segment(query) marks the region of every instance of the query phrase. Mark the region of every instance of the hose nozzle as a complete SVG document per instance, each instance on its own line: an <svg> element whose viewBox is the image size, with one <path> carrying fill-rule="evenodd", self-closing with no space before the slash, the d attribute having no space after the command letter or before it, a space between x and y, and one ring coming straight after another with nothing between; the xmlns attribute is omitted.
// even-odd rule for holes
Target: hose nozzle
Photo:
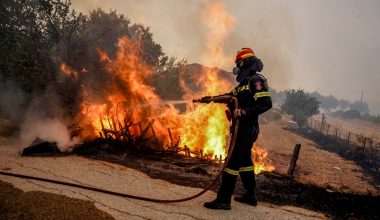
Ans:
<svg viewBox="0 0 380 220"><path fill-rule="evenodd" d="M209 103L213 101L212 97L210 96L207 96L203 97L199 99L193 99L193 102L205 103Z"/></svg>

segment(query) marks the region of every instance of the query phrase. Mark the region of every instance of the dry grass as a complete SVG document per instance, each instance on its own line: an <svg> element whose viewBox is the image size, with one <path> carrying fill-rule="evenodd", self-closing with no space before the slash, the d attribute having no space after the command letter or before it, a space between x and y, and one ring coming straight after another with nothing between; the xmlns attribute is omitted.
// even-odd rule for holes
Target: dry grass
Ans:
<svg viewBox="0 0 380 220"><path fill-rule="evenodd" d="M279 121L266 124L261 126L261 133L256 145L266 148L270 152L269 157L275 163L277 172L286 173L287 169L295 144L299 143L302 145L299 158L297 164L295 175L298 180L303 183L311 184L336 191L349 192L365 194L371 193L374 194L380 194L378 187L374 185L371 177L367 176L361 166L352 161L346 160L336 154L318 148L316 143L310 140L304 138L286 129L286 125L287 119L283 119Z"/></svg>
<svg viewBox="0 0 380 220"><path fill-rule="evenodd" d="M367 137L372 138L376 143L380 143L380 125L373 123L356 119L348 120L343 119L330 116L326 116L325 122L333 125L333 126L345 131L346 131L347 134L349 132L357 134L362 134ZM321 121L321 116L316 116L312 119Z"/></svg>

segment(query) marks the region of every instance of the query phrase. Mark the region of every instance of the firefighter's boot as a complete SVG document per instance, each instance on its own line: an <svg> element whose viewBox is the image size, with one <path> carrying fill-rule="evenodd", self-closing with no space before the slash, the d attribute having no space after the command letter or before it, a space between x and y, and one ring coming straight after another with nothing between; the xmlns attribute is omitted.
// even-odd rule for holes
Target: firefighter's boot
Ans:
<svg viewBox="0 0 380 220"><path fill-rule="evenodd" d="M227 203L223 203L219 202L216 198L215 200L210 202L206 202L204 203L204 207L211 209L216 209L229 210L231 209L231 205Z"/></svg>
<svg viewBox="0 0 380 220"><path fill-rule="evenodd" d="M247 194L242 195L244 196L239 197L235 197L234 200L241 203L245 203L252 206L257 206L257 200L255 195Z"/></svg>
<svg viewBox="0 0 380 220"><path fill-rule="evenodd" d="M250 171L246 172L241 172L239 173L244 186L246 190L246 192L243 196L239 197L235 197L234 200L238 202L245 203L253 206L257 206L257 202L255 190L256 184L254 171Z"/></svg>
<svg viewBox="0 0 380 220"><path fill-rule="evenodd" d="M204 203L204 207L212 209L222 209L227 210L231 209L231 197L234 191L235 186L237 178L237 175L233 175L226 172L223 172L222 176L221 185L218 192L217 197L214 201Z"/></svg>

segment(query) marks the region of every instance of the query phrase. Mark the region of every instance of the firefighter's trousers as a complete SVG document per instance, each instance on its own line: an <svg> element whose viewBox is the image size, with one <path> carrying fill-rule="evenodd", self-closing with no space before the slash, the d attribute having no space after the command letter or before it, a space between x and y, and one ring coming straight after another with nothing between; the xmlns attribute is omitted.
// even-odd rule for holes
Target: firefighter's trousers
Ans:
<svg viewBox="0 0 380 220"><path fill-rule="evenodd" d="M255 191L256 184L253 164L251 156L251 152L253 144L256 140L258 136L259 130L258 125L251 126L241 125L238 128L238 132L236 141L235 146L229 161L222 175L221 185L218 192L217 197L217 201L222 203L226 203L230 204L232 195L234 192L237 176L240 175L240 177L246 190L247 195L254 195Z"/></svg>

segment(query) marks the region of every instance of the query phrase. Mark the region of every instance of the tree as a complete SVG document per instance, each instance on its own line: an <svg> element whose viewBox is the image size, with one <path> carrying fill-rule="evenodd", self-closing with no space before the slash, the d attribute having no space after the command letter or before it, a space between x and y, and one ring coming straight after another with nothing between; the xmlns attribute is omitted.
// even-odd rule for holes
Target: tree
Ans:
<svg viewBox="0 0 380 220"><path fill-rule="evenodd" d="M0 11L0 73L4 81L10 80L20 85L20 87L30 93L35 92L44 92L49 83L56 80L57 61L66 61L69 56L69 49L75 34L80 32L80 27L83 27L86 19L81 13L77 14L74 10L70 10L71 1L54 0L7 0L1 2ZM54 49L59 53L51 53Z"/></svg>
<svg viewBox="0 0 380 220"><path fill-rule="evenodd" d="M63 118L72 118L80 111L83 100L83 89L101 99L105 97L113 86L123 87L118 79L106 73L103 65L99 60L99 50L105 51L113 60L118 46L118 40L122 37L126 37L141 47L141 61L148 64L154 72L153 76L144 83L156 86L161 96L169 98L177 98L182 95L179 85L179 73L186 62L176 60L165 55L160 45L153 40L153 35L149 28L139 24L132 24L128 18L111 10L107 13L101 9L93 10L88 17L72 10L70 0L3 0L0 4L0 80L4 82L10 82L25 91L28 96L24 100L25 107L34 103L39 103L44 112L56 112L49 109L51 105L62 111ZM65 76L60 68L63 63L77 73L75 77L71 75ZM165 86L169 86L179 95L175 96L167 90ZM33 103L33 98L40 100Z"/></svg>
<svg viewBox="0 0 380 220"><path fill-rule="evenodd" d="M356 101L354 102L349 105L351 110L355 110L360 112L361 114L365 114L369 113L368 103L359 101Z"/></svg>
<svg viewBox="0 0 380 220"><path fill-rule="evenodd" d="M315 97L311 97L310 95L305 93L304 91L300 89L296 90L292 89L293 90L289 90L285 91L286 96L284 104L281 106L282 110L289 114L293 116L295 121L301 126L304 125L308 118L309 117L318 113L319 113L319 103Z"/></svg>
<svg viewBox="0 0 380 220"><path fill-rule="evenodd" d="M339 103L338 98L337 100L334 96L330 95L326 97L319 103L321 103L321 107L326 111L324 112L328 112L328 113L333 109L334 109L338 107Z"/></svg>
<svg viewBox="0 0 380 220"><path fill-rule="evenodd" d="M341 99L343 100L339 100L339 105L342 110L343 108L343 110L348 108L350 103L348 100L347 100Z"/></svg>
<svg viewBox="0 0 380 220"><path fill-rule="evenodd" d="M333 96L332 95L326 96L321 95L319 92L315 91L310 94L311 96L316 98L319 103L320 101L321 108L325 110L325 112L329 112L328 113L333 109L337 108L339 105L339 100Z"/></svg>

